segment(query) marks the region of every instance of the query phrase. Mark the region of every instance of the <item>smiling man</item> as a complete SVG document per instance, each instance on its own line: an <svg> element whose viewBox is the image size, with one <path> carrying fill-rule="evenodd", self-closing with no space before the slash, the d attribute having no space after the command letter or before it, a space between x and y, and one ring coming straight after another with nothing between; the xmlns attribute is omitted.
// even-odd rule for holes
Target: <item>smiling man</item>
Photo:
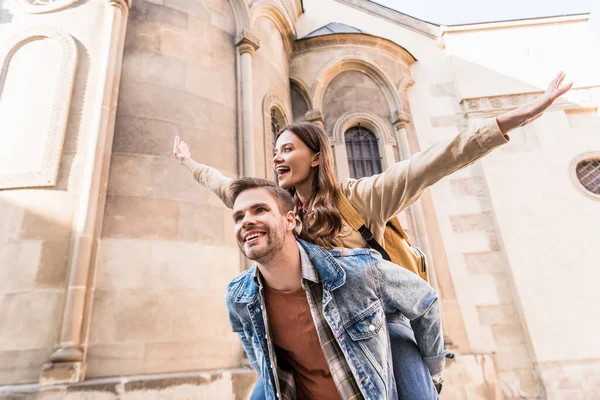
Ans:
<svg viewBox="0 0 600 400"><path fill-rule="evenodd" d="M233 331L238 334L253 369L260 375L266 399L358 399L381 400L398 398L394 378L385 315L399 312L409 318L420 350L428 366L434 382L439 383L448 352L444 351L437 294L426 282L408 271L382 259L378 253L368 249L341 249L327 250L296 238L294 229L296 225L293 200L287 191L263 179L244 178L233 182L230 188L236 237L243 255L256 262L253 267L237 276L227 288L226 302Z"/></svg>

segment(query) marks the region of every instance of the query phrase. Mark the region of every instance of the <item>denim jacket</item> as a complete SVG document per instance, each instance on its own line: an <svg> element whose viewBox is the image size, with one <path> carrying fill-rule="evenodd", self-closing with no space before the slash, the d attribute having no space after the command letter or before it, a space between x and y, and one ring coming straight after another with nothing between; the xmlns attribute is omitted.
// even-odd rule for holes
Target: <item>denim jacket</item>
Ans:
<svg viewBox="0 0 600 400"><path fill-rule="evenodd" d="M323 287L323 310L325 318L345 356L363 395L366 400L392 400L397 398L385 315L400 313L409 319L420 351L433 376L439 376L444 368L447 352L444 348L439 306L436 292L423 280L405 269L383 259L379 253L370 249L338 249L328 250L298 239L298 243L305 251L319 274ZM265 313L258 287L254 280L257 266L239 274L229 285L225 296L232 330L238 334L252 368L263 377L266 385L267 400L279 399L277 375L273 358L275 353L268 336L269 332L265 324Z"/></svg>

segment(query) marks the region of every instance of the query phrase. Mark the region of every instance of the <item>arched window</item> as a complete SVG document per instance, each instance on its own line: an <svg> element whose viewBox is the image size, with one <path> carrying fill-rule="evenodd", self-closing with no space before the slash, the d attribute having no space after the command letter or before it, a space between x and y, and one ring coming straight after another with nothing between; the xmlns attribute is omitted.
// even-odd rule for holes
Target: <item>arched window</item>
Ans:
<svg viewBox="0 0 600 400"><path fill-rule="evenodd" d="M345 142L347 153L350 173L350 177L357 179L363 177L371 176L382 172L382 168L381 159L379 151L378 139L371 131L359 125L349 129L345 135Z"/></svg>
<svg viewBox="0 0 600 400"><path fill-rule="evenodd" d="M579 181L584 188L593 194L600 195L600 158L588 158L578 162L576 166L576 175Z"/></svg>

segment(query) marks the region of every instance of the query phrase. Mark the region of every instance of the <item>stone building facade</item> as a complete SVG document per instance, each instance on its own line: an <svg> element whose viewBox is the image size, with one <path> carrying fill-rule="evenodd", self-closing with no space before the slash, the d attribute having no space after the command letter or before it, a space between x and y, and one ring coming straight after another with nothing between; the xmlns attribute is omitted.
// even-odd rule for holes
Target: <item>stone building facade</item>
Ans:
<svg viewBox="0 0 600 400"><path fill-rule="evenodd" d="M473 166L457 172L427 190L421 200L400 216L411 238L427 253L433 267L432 280L441 297L446 343L458 356L448 366L442 399L600 399L600 311L595 305L600 271L598 227L600 223L600 49L589 28L586 15L446 27L422 21L364 0L0 0L0 399L246 399L256 377L247 369L238 340L230 331L223 300L226 283L245 266L233 238L230 212L172 158L172 140L177 134L190 144L194 158L232 177L246 175L274 178L270 165L275 130L294 120L321 124L330 135L339 179L365 173L352 147L353 137L370 142L370 172L386 167L462 129L536 98L557 71L563 68L575 82L575 88L540 119L512 133L510 142Z"/></svg>

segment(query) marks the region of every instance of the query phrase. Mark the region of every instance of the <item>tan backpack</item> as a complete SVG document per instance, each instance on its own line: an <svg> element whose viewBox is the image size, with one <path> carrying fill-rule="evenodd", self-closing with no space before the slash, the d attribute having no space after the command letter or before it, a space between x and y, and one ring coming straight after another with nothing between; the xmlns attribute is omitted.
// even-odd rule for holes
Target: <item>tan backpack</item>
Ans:
<svg viewBox="0 0 600 400"><path fill-rule="evenodd" d="M384 234L385 249L376 241L361 215L354 208L343 192L340 192L337 203L338 208L342 216L354 230L359 232L363 237L370 247L382 254L383 258L396 264L416 274L429 283L429 278L426 258L423 252L415 246L410 244L407 236L396 217L394 217L387 222Z"/></svg>

